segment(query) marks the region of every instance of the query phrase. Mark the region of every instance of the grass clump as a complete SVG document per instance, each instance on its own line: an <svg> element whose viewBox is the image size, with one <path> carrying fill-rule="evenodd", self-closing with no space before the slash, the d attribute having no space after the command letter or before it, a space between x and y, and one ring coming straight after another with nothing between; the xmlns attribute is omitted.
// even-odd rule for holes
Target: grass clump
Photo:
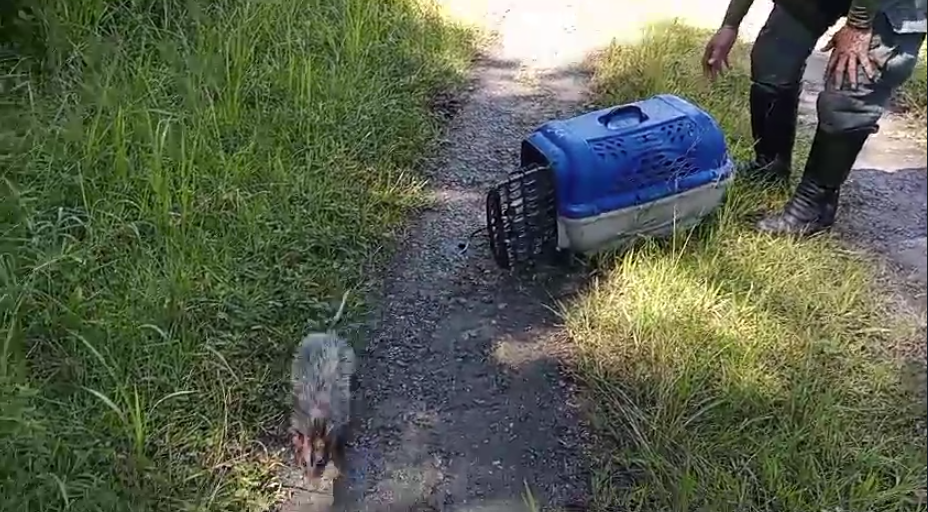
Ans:
<svg viewBox="0 0 928 512"><path fill-rule="evenodd" d="M435 134L437 120L428 108L433 95L461 79L472 52L470 31L445 23L434 7L414 0L225 0L213 2L160 1L45 0L21 5L15 16L18 37L4 46L0 140L3 147L0 186L0 500L7 511L267 510L275 497L274 454L264 443L274 441L288 406L286 388L291 350L310 324L322 325L345 288L363 283L365 265L400 220L420 202L419 182L410 171Z"/></svg>
<svg viewBox="0 0 928 512"><path fill-rule="evenodd" d="M920 52L919 61L913 74L898 92L895 99L896 107L901 110L917 131L918 139L923 145L926 141L926 121L928 121L928 65L926 51L926 45L923 45Z"/></svg>
<svg viewBox="0 0 928 512"><path fill-rule="evenodd" d="M769 204L783 200L737 183L714 222L668 242L651 244L607 260L587 295L565 307L566 324L579 352L577 372L587 386L595 427L605 443L593 475L596 510L710 511L714 512L905 511L918 510L926 479L925 441L916 430L923 413L906 389L895 364L880 357L878 348L894 333L891 322L870 296L871 277L864 263L826 238L796 241L754 233L749 220ZM618 104L670 91L705 107L721 123L736 157L747 157L751 142L747 103L746 48L737 48L730 74L712 87L701 76L699 60L709 33L674 24L652 28L637 46L613 46L597 60L595 82L602 103Z"/></svg>

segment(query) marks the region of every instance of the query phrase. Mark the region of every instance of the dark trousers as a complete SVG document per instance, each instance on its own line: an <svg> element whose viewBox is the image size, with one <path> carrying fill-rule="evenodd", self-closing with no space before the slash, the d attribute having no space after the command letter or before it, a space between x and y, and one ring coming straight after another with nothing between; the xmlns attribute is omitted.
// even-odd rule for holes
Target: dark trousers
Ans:
<svg viewBox="0 0 928 512"><path fill-rule="evenodd" d="M837 90L831 80L827 81L824 91L819 94L817 101L819 128L826 132L837 133L877 127L878 122L895 90L911 77L918 60L918 55L926 34L916 33L896 34L884 14L879 14L874 22L871 54L877 61L877 72L872 81L860 69L857 89L853 90L846 85ZM751 56L751 76L755 84L774 91L798 87L806 67L806 61L824 32L812 31L779 6L775 6L754 44Z"/></svg>

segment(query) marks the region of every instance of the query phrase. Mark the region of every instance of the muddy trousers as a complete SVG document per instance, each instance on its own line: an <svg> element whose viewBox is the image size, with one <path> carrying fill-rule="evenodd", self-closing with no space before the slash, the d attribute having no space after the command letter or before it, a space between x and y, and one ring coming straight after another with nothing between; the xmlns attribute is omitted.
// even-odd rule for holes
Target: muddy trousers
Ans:
<svg viewBox="0 0 928 512"><path fill-rule="evenodd" d="M897 34L884 14L880 14L874 22L871 54L876 61L877 72L871 81L861 70L856 90L845 86L838 90L830 80L817 98L818 126L802 179L784 212L763 220L759 226L764 231L806 234L830 227L837 211L838 190L846 179L867 138L878 130L878 122L894 93L913 74L925 33ZM756 158L748 174L767 182L787 183L790 174L802 78L807 60L825 29L814 32L782 8L775 6L754 45L751 56L751 116Z"/></svg>

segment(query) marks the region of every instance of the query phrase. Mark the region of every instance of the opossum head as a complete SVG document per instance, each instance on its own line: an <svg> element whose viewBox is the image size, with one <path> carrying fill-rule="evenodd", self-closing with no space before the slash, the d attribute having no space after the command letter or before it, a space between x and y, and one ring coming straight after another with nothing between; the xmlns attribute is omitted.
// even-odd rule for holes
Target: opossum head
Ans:
<svg viewBox="0 0 928 512"><path fill-rule="evenodd" d="M296 458L303 471L305 477L309 480L315 480L322 476L331 457L331 445L328 421L324 418L313 418L307 432L295 431L293 440Z"/></svg>

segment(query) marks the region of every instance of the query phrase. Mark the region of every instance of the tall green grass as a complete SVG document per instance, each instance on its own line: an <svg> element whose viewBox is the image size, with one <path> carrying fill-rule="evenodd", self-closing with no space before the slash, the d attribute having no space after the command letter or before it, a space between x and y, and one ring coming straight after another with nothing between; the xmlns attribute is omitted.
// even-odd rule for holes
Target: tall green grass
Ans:
<svg viewBox="0 0 928 512"><path fill-rule="evenodd" d="M413 0L271 0L163 1L44 0L22 7L2 75L0 219L0 509L22 511L266 510L276 491L274 447L286 409L288 358L304 331L329 317L343 289L364 283L368 261L421 196L413 168L438 127L427 105L435 93L458 82L471 56L471 33L442 21L436 9Z"/></svg>
<svg viewBox="0 0 928 512"><path fill-rule="evenodd" d="M885 355L898 335L909 333L904 323L887 315L874 291L869 264L826 237L804 240L776 238L754 232L751 222L759 213L784 199L737 182L713 223L664 243L651 243L627 254L605 257L588 294L565 306L565 321L578 353L577 373L586 386L600 445L593 481L595 510L743 512L902 511L925 510L926 442L921 431L926 410L908 388L896 362ZM596 61L594 83L602 104L618 104L667 92L679 94L706 108L721 123L736 158L749 157L751 138L747 104L748 78L746 48L737 47L731 73L713 86L700 75L700 56L710 34L678 23L653 27L638 45L611 47Z"/></svg>

